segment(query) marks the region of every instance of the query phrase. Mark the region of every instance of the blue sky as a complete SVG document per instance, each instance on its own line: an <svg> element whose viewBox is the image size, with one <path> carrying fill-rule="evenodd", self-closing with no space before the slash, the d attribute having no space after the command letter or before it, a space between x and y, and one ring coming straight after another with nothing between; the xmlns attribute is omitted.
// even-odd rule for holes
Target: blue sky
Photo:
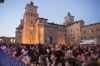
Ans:
<svg viewBox="0 0 100 66"><path fill-rule="evenodd" d="M75 20L82 20L82 19L87 23L85 24L90 24L98 22L100 22L100 0L5 0L5 3L1 4L0 5L0 36L6 36L11 37L15 36L15 32L16 28L20 23L20 19L24 18L23 17L23 16L25 9L25 5L31 1L34 1L34 4L38 6L38 12L40 17L47 18L49 22L54 22L59 24L63 24L64 20L64 15L65 17L68 11L74 16L75 16Z"/></svg>

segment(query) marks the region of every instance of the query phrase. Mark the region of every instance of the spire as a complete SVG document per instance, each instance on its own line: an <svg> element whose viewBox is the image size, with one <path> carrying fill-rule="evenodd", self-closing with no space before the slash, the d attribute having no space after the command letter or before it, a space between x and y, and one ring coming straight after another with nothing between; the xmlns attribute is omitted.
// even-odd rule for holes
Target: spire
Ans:
<svg viewBox="0 0 100 66"><path fill-rule="evenodd" d="M33 5L33 2L31 0L30 4Z"/></svg>
<svg viewBox="0 0 100 66"><path fill-rule="evenodd" d="M31 0L30 3L32 6L34 4L34 0Z"/></svg>
<svg viewBox="0 0 100 66"><path fill-rule="evenodd" d="M67 16L71 16L70 12L68 10Z"/></svg>

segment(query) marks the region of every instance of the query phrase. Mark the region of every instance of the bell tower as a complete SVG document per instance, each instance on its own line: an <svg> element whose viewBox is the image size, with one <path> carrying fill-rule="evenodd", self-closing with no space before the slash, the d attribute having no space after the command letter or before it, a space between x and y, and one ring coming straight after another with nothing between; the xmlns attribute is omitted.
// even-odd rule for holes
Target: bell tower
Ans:
<svg viewBox="0 0 100 66"><path fill-rule="evenodd" d="M71 15L69 11L67 14L68 15L64 17L64 22L65 20L64 25L66 25L70 24L74 22L74 16Z"/></svg>
<svg viewBox="0 0 100 66"><path fill-rule="evenodd" d="M38 16L37 11L37 9L38 7L34 5L34 2L30 2L30 4L27 4L25 8L25 13L30 13L36 15L34 16Z"/></svg>
<svg viewBox="0 0 100 66"><path fill-rule="evenodd" d="M35 33L34 29L35 31L34 25L35 27L36 20L38 17L37 9L38 7L34 5L34 2L30 2L30 3L26 5L25 9L24 18L23 16L24 22L24 24L22 38L22 43L27 44L32 44L34 41L35 36L34 38L35 34L34 31Z"/></svg>

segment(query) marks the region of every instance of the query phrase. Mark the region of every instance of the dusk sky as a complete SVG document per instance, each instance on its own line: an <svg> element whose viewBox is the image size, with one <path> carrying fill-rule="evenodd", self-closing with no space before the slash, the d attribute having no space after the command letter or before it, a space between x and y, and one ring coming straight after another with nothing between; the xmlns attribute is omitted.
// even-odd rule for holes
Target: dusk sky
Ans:
<svg viewBox="0 0 100 66"><path fill-rule="evenodd" d="M30 1L33 1L36 6L38 6L38 13L40 17L48 19L48 22L53 22L59 24L63 24L64 20L64 16L66 16L68 11L70 12L72 16L75 16L75 20L84 20L85 22L85 24L92 24L98 22L100 22L100 0L5 0L5 2L1 4L0 5L0 36L14 37L15 35L16 28L20 23L20 19L24 18L23 17L23 16L25 9L25 5L28 3L30 3Z"/></svg>

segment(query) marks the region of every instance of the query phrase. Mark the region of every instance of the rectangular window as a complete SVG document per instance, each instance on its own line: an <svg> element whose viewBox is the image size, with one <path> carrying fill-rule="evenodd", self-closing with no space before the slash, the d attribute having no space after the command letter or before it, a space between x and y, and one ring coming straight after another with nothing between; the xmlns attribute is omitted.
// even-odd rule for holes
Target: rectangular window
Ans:
<svg viewBox="0 0 100 66"><path fill-rule="evenodd" d="M83 38L86 39L86 37Z"/></svg>
<svg viewBox="0 0 100 66"><path fill-rule="evenodd" d="M84 32L85 33L86 33L85 29Z"/></svg>
<svg viewBox="0 0 100 66"><path fill-rule="evenodd" d="M89 33L92 33L93 32L92 28L90 31L89 29Z"/></svg>
<svg viewBox="0 0 100 66"><path fill-rule="evenodd" d="M30 37L32 34L32 30L30 33Z"/></svg>
<svg viewBox="0 0 100 66"><path fill-rule="evenodd" d="M33 26L33 22L31 20L30 25L31 26Z"/></svg>
<svg viewBox="0 0 100 66"><path fill-rule="evenodd" d="M82 36L81 39L82 41Z"/></svg>
<svg viewBox="0 0 100 66"><path fill-rule="evenodd" d="M30 23L32 24L32 20Z"/></svg>
<svg viewBox="0 0 100 66"><path fill-rule="evenodd" d="M91 36L91 39L93 39L93 36Z"/></svg>

